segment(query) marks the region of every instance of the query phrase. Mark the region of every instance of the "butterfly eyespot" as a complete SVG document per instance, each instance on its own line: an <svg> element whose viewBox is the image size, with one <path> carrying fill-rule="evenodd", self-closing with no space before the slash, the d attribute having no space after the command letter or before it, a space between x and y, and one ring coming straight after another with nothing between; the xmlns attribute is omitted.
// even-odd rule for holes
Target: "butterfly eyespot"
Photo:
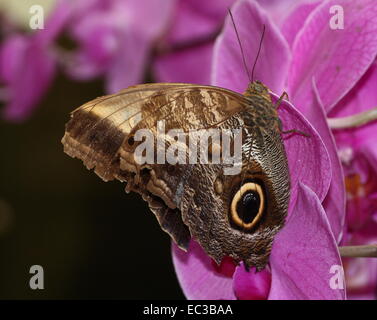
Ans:
<svg viewBox="0 0 377 320"><path fill-rule="evenodd" d="M234 195L231 204L230 212L230 216L232 223L241 228L245 230L251 230L260 220L263 214L265 205L265 197L262 186L255 182L246 182Z"/></svg>

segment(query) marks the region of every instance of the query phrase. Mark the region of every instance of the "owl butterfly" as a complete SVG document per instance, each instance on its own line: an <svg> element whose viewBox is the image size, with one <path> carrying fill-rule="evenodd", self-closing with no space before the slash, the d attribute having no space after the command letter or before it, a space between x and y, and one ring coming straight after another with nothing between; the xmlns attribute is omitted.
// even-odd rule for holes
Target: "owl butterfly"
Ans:
<svg viewBox="0 0 377 320"><path fill-rule="evenodd" d="M195 239L209 255L219 264L226 255L232 257L237 263L243 261L246 267L254 266L259 270L266 266L274 237L282 227L287 213L290 188L287 159L281 136L281 125L276 108L273 104L267 87L258 81L252 81L243 95L220 87L175 83L142 84L127 88L115 94L101 97L87 103L72 112L62 142L66 153L72 157L80 158L88 169L92 169L105 181L116 179L126 183L126 192L134 191L140 194L156 217L162 229L167 232L180 248L187 250L191 238ZM224 174L224 163L179 163L174 165L154 162L141 164L135 160L135 151L142 142L134 138L139 129L148 129L157 140L159 132L157 122L165 120L166 132L170 129L180 129L186 132L211 128L222 129L242 128L242 160L239 174L229 175Z"/></svg>

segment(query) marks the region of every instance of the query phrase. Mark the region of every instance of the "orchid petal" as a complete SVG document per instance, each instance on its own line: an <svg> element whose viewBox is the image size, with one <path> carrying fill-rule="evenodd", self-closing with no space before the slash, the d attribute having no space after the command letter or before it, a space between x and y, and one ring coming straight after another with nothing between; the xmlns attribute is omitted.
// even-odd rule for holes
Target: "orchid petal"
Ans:
<svg viewBox="0 0 377 320"><path fill-rule="evenodd" d="M142 82L150 52L154 41L164 33L171 16L174 2L173 0L131 0L127 1L113 1L102 6L97 6L92 4L87 7L80 7L82 11L89 10L90 14L75 20L70 29L71 34L80 46L73 55L67 67L69 75L77 79L89 79L106 72L106 91L112 93L132 85Z"/></svg>
<svg viewBox="0 0 377 320"><path fill-rule="evenodd" d="M299 1L295 0L257 0L258 4L260 4L265 10L271 18L271 19L276 25L280 27L295 8L303 2L306 0Z"/></svg>
<svg viewBox="0 0 377 320"><path fill-rule="evenodd" d="M344 117L359 113L377 107L377 61L375 61L368 70L347 95L333 108L329 114L330 117Z"/></svg>
<svg viewBox="0 0 377 320"><path fill-rule="evenodd" d="M283 101L278 110L280 119L283 125L283 131L294 130L304 133L309 136L304 136L300 133L290 134L283 134L283 139L288 161L291 183L291 197L290 201L291 205L295 203L297 196L297 188L300 181L310 187L317 195L321 201L325 198L329 188L331 180L331 166L328 154L321 138L317 132L300 112L296 109L288 101ZM278 98L275 94L271 94L275 102Z"/></svg>
<svg viewBox="0 0 377 320"><path fill-rule="evenodd" d="M161 82L177 82L203 84L210 84L210 79L213 47L216 35L220 32L224 19L227 14L227 10L236 0L218 0L214 2L204 2L200 0L187 0L185 1L179 1L176 6L176 10L171 23L172 27L169 32L165 37L165 43L161 44L161 50L157 50L157 56L154 63L154 69L157 80Z"/></svg>
<svg viewBox="0 0 377 320"><path fill-rule="evenodd" d="M0 48L0 76L1 82L7 83L11 82L14 75L17 71L18 65L21 60L24 53L28 45L28 39L24 36L19 34L15 34L5 39Z"/></svg>
<svg viewBox="0 0 377 320"><path fill-rule="evenodd" d="M238 300L266 300L269 294L271 283L271 274L269 270L265 269L257 273L255 268L252 268L248 271L246 271L243 264L237 267L233 277L234 292Z"/></svg>
<svg viewBox="0 0 377 320"><path fill-rule="evenodd" d="M295 40L292 51L293 56L288 79L288 92L294 104L305 114L309 107L307 103L311 96L312 78L316 79L317 87L326 111L331 110L334 106L355 84L371 65L377 55L377 39L376 35L377 29L377 8L374 0L361 0L356 3L351 0L329 0L319 5L309 17ZM331 24L335 14L330 14L330 9L335 7L344 10L344 29L334 29Z"/></svg>
<svg viewBox="0 0 377 320"><path fill-rule="evenodd" d="M21 121L28 117L49 87L55 74L56 66L55 59L48 50L45 45L41 45L34 37L26 38L25 36L21 52L17 52L16 56L19 61L13 61L11 68L13 73L10 77L8 72L6 85L9 101L2 111L4 118L10 121Z"/></svg>
<svg viewBox="0 0 377 320"><path fill-rule="evenodd" d="M330 113L330 117L336 118L337 117L344 117L356 114L377 107L377 92L376 88L377 84L377 62L374 62L369 69L347 96L338 103ZM342 130L335 130L335 135L339 148L345 148L350 147L354 150L357 151L368 146L374 147L377 136L377 122L375 121L354 129Z"/></svg>
<svg viewBox="0 0 377 320"><path fill-rule="evenodd" d="M261 38L263 27L265 24L265 34L260 53L255 69L255 79L260 80L274 92L282 92L286 75L290 60L290 53L288 45L284 38L278 29L270 20L268 16L259 6L256 2L248 0L242 0L234 5L232 11L236 25L242 44L245 57L246 63L250 72L257 55L259 45ZM243 92L247 87L250 80L245 69L241 52L233 25L228 17L226 21L224 30L217 39L215 44L212 74L212 84L230 89L239 92Z"/></svg>
<svg viewBox="0 0 377 320"><path fill-rule="evenodd" d="M313 81L313 96L311 99L312 103L311 108L308 109L306 115L309 120L319 133L326 147L330 158L332 171L332 178L330 187L323 204L334 235L339 244L343 233L345 218L345 210L346 200L344 180L344 176L337 149L334 137L328 125L327 120L320 96L319 95L315 82Z"/></svg>
<svg viewBox="0 0 377 320"><path fill-rule="evenodd" d="M28 117L47 91L51 83L56 71L56 64L55 57L50 50L50 46L62 30L69 19L71 12L71 7L69 3L59 0L54 9L48 18L44 29L36 30L33 34L25 35L10 35L3 44L0 55L0 76L5 84L7 104L2 111L4 118L10 121L22 121Z"/></svg>
<svg viewBox="0 0 377 320"><path fill-rule="evenodd" d="M149 1L131 0L127 2L120 2L119 9L115 7L115 11L119 11L124 5L124 11L128 13L128 17L127 27L121 33L119 41L119 48L114 56L106 76L107 80L106 87L106 91L112 93L120 90L136 83L142 82L148 58L149 57L152 43L167 28L170 16L172 12L174 0L155 0Z"/></svg>
<svg viewBox="0 0 377 320"><path fill-rule="evenodd" d="M124 12L120 11L120 19L122 19L122 14L127 11L127 18L129 26L140 36L151 41L152 41L159 37L162 33L166 31L169 26L170 17L173 13L175 2L175 0L129 0L127 1L117 1L119 5L119 9L115 8L116 12L120 10L124 7Z"/></svg>
<svg viewBox="0 0 377 320"><path fill-rule="evenodd" d="M173 27L170 31L167 37L169 43L178 43L191 42L213 34L218 31L221 27L224 19L227 14L227 9L231 7L236 0L219 0L213 1L191 0L187 0L183 1L178 1L172 23Z"/></svg>
<svg viewBox="0 0 377 320"><path fill-rule="evenodd" d="M157 58L154 64L154 73L159 83L160 82L178 82L185 83L206 84L210 84L211 63L212 59L213 47L213 43L208 43L203 45L197 46L183 50L162 55Z"/></svg>
<svg viewBox="0 0 377 320"><path fill-rule="evenodd" d="M62 0L57 0L54 9L48 17L44 29L38 29L35 34L35 36L38 40L37 41L44 45L48 45L52 43L59 35L70 20L73 12L72 7L73 3L68 1Z"/></svg>
<svg viewBox="0 0 377 320"><path fill-rule="evenodd" d="M285 226L278 234L275 239L272 250L270 260L272 275L272 281L269 299L345 299L345 290L341 288L338 282L339 287L332 289L330 285L331 278L335 275L331 272L333 265L341 268L342 264L337 247L336 241L331 230L330 226L323 208L318 198L312 190L303 184L300 184L298 190L298 198L292 214L288 219Z"/></svg>
<svg viewBox="0 0 377 320"><path fill-rule="evenodd" d="M135 33L132 32L124 37L123 41L119 44L120 47L117 53L113 58L106 74L106 92L113 93L130 86L141 82L145 71L144 68L148 59L150 50L150 43L144 39L140 37ZM133 50L130 52L129 48Z"/></svg>
<svg viewBox="0 0 377 320"><path fill-rule="evenodd" d="M316 1L314 2L308 2L300 3L300 5L296 6L289 16L285 19L283 24L281 28L282 32L291 48L297 35L302 28L307 18L318 5L321 1Z"/></svg>
<svg viewBox="0 0 377 320"><path fill-rule="evenodd" d="M172 246L173 261L176 273L182 289L187 299L196 299L201 300L205 299L218 300L216 299L232 300L236 299L233 290L233 281L231 277L224 276L216 271L211 262L212 262L211 258L207 255L197 242L192 239L187 253L177 247L174 243Z"/></svg>

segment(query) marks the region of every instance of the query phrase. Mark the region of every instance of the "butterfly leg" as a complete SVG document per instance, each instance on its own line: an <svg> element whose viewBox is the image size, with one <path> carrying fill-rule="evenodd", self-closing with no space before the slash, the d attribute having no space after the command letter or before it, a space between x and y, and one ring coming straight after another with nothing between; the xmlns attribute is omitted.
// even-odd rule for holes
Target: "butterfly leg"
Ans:
<svg viewBox="0 0 377 320"><path fill-rule="evenodd" d="M277 109L279 108L281 104L283 99L287 100L288 101L289 101L289 97L287 93L287 92L284 91L277 101L276 102L274 106L276 110Z"/></svg>
<svg viewBox="0 0 377 320"><path fill-rule="evenodd" d="M302 131L295 129L293 129L285 131L282 130L282 123L279 117L278 119L278 123L281 135L282 134L298 134L309 138L310 136L310 135ZM275 104L275 108L278 109L281 103L285 96L286 97L288 101L288 94L285 92L283 92L283 93L280 98L279 98Z"/></svg>

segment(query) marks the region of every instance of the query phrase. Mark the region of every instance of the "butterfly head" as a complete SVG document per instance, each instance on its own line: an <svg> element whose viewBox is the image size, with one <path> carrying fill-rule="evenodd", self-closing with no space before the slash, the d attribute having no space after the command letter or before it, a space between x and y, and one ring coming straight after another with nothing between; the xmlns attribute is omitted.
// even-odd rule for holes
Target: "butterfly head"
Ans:
<svg viewBox="0 0 377 320"><path fill-rule="evenodd" d="M264 85L261 81L260 81L257 80L250 83L247 89L244 93L245 96L248 97L252 98L253 97L260 97L264 99L268 102L270 103L272 102L268 87Z"/></svg>

